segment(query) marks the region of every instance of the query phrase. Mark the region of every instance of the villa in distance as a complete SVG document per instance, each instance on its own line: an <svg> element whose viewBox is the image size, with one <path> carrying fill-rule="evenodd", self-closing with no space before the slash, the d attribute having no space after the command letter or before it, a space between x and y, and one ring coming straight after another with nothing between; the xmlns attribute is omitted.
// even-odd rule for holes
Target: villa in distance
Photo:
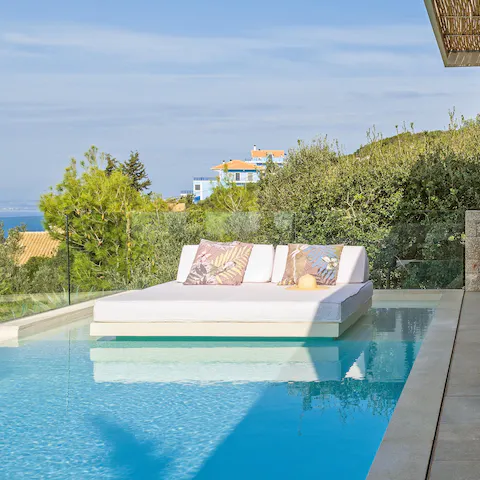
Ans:
<svg viewBox="0 0 480 480"><path fill-rule="evenodd" d="M260 172L265 168L268 161L272 161L279 165L283 165L285 158L285 150L274 150L258 149L255 144L250 153L250 158L243 160L234 159L214 166L210 169L218 174L216 176L198 177L193 177L193 191L181 191L181 196L193 195L195 204L206 199L212 194L215 184L218 179L222 180L228 175L230 180L235 182L239 186L243 186L248 183L257 183L260 177Z"/></svg>

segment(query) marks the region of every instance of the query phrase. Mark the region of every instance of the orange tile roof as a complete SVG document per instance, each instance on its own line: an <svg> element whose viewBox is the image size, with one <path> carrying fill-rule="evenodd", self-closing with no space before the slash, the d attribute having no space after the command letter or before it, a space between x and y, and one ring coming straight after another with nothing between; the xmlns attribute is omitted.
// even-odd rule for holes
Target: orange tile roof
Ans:
<svg viewBox="0 0 480 480"><path fill-rule="evenodd" d="M229 170L240 170L255 171L261 168L259 166L253 165L241 160L231 160L231 161L223 163L214 167L212 167L212 170L222 170L226 167Z"/></svg>
<svg viewBox="0 0 480 480"><path fill-rule="evenodd" d="M23 265L28 262L29 259L33 257L46 257L50 258L56 255L61 241L52 238L48 232L22 232L20 235L20 244L23 248L22 252L17 260L17 265Z"/></svg>
<svg viewBox="0 0 480 480"><path fill-rule="evenodd" d="M269 155L271 155L274 157L282 157L286 154L284 150L268 150L262 149L264 150L252 150L251 153L252 158L260 158L265 157Z"/></svg>

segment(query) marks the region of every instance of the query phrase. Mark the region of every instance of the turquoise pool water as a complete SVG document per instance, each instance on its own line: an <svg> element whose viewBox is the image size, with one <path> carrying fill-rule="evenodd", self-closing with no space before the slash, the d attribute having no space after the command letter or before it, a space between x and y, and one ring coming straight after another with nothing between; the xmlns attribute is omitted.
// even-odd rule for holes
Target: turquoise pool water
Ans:
<svg viewBox="0 0 480 480"><path fill-rule="evenodd" d="M35 338L16 347L0 347L0 478L5 479L258 479L282 479L311 478L346 480L365 479L434 312L433 308L380 308L373 310L339 340L268 342L142 341L88 340L88 326L83 324Z"/></svg>

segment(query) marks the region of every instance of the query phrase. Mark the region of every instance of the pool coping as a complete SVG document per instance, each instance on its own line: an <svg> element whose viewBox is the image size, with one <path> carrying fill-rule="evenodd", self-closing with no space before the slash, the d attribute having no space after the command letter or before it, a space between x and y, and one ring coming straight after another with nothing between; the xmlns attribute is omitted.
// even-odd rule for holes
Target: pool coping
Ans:
<svg viewBox="0 0 480 480"><path fill-rule="evenodd" d="M429 465L445 390L464 294L464 290L431 290L415 291L402 290L405 297L441 295L433 320L427 331L426 335L403 390L371 467L367 479L372 480L419 480L427 478ZM378 297L388 297L388 293L383 294L377 290Z"/></svg>
<svg viewBox="0 0 480 480"><path fill-rule="evenodd" d="M0 324L0 342L16 340L35 334L74 322L92 315L95 300L91 300L73 305L59 308L33 315L1 323Z"/></svg>

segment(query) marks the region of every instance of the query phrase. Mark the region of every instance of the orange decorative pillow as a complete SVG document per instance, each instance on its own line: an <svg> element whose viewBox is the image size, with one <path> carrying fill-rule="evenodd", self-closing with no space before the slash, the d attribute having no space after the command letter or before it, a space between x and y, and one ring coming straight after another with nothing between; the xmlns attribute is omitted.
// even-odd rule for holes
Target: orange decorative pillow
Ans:
<svg viewBox="0 0 480 480"><path fill-rule="evenodd" d="M206 240L201 240L193 263L189 274L183 285L240 285L243 281L244 276L253 246L253 244L249 244L237 242L228 243L214 242Z"/></svg>

